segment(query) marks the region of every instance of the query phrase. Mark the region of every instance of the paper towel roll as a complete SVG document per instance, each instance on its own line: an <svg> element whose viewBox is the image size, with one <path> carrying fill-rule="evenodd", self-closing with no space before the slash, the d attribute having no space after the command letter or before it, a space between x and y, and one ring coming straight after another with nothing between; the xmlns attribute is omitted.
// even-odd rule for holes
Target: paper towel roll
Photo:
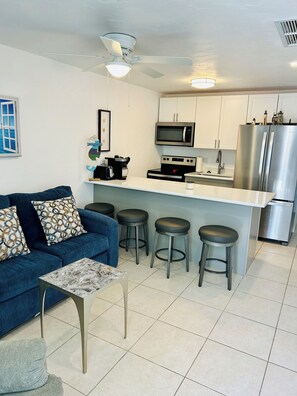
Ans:
<svg viewBox="0 0 297 396"><path fill-rule="evenodd" d="M197 157L196 162L196 172L202 172L203 168L203 158L201 157Z"/></svg>

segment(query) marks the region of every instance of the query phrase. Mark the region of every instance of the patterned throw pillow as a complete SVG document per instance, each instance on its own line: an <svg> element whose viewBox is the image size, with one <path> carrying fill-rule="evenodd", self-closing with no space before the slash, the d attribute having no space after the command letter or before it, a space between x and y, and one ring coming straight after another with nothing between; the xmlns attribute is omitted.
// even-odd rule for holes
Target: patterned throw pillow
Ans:
<svg viewBox="0 0 297 396"><path fill-rule="evenodd" d="M55 200L45 201L31 201L39 217L48 245L56 244L57 243L86 232L82 226L79 214L77 210L74 198L71 196Z"/></svg>
<svg viewBox="0 0 297 396"><path fill-rule="evenodd" d="M0 261L20 255L24 255L31 253L27 245L16 211L16 206L13 206L0 210Z"/></svg>

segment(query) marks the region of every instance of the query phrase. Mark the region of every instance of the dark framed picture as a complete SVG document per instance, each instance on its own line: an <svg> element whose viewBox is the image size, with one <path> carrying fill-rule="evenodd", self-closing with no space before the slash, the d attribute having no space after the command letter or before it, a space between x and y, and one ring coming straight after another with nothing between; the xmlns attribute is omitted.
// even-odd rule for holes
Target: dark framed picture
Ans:
<svg viewBox="0 0 297 396"><path fill-rule="evenodd" d="M21 155L20 144L19 129L18 106L18 99L4 96L0 96L0 157L12 157Z"/></svg>
<svg viewBox="0 0 297 396"><path fill-rule="evenodd" d="M101 146L101 151L103 152L110 151L111 136L111 112L112 111L99 109L98 112L98 137L102 145Z"/></svg>

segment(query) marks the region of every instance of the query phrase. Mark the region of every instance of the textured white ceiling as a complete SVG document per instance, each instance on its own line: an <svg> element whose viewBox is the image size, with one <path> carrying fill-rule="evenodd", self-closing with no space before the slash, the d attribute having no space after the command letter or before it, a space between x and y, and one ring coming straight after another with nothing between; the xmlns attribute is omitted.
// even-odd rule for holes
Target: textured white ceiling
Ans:
<svg viewBox="0 0 297 396"><path fill-rule="evenodd" d="M121 32L133 35L137 40L133 55L163 55L192 57L193 66L149 65L166 75L162 78L154 79L140 73L136 68L124 79L138 85L164 93L198 92L190 86L190 79L200 77L211 77L217 79L217 85L212 91L297 88L297 68L292 68L289 63L297 60L297 47L284 48L273 21L297 18L297 0L291 0L56 0L0 0L0 43L27 51L84 69L95 65L97 60L93 58L68 56L46 55L42 52L70 53L103 56L108 54L98 36L111 32ZM106 67L102 66L91 72L106 75Z"/></svg>

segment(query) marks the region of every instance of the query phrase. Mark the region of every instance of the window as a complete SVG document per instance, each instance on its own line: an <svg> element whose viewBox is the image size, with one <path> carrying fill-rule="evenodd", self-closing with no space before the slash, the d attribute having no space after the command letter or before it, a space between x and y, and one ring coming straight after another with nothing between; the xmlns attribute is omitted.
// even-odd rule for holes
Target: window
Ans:
<svg viewBox="0 0 297 396"><path fill-rule="evenodd" d="M0 97L0 156L20 155L20 151L18 134L17 111L17 101L16 99Z"/></svg>

